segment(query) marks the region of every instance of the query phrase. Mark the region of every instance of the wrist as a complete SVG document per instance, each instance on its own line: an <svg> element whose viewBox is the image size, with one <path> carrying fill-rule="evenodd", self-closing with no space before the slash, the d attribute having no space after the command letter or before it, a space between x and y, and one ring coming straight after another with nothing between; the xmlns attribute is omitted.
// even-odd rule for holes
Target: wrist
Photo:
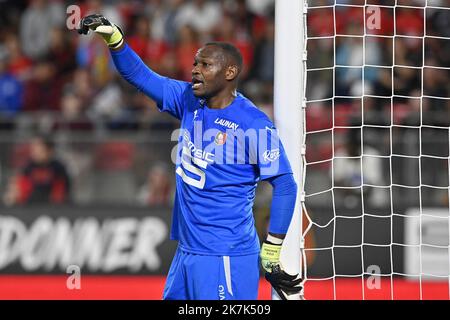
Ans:
<svg viewBox="0 0 450 320"><path fill-rule="evenodd" d="M120 47L123 43L124 42L123 37L123 31L117 25L113 24L111 25L102 25L97 27L94 31L102 37L108 46L108 47L112 49L116 49Z"/></svg>
<svg viewBox="0 0 450 320"><path fill-rule="evenodd" d="M268 234L266 239L266 243L267 242L274 245L282 245L283 241L283 239L279 238L276 237L271 235L272 234Z"/></svg>
<svg viewBox="0 0 450 320"><path fill-rule="evenodd" d="M115 49L119 48L123 43L123 35L121 31L115 25L114 29L114 33L109 36L104 38L107 44L110 48Z"/></svg>
<svg viewBox="0 0 450 320"><path fill-rule="evenodd" d="M114 26L114 31L113 33L107 41L108 46L111 48L115 49L122 45L123 41L123 35L122 33L117 26Z"/></svg>
<svg viewBox="0 0 450 320"><path fill-rule="evenodd" d="M261 258L261 264L263 268L266 272L272 272L272 268L273 266L278 264L280 259L281 245L282 244L273 244L266 241L262 244L260 256Z"/></svg>

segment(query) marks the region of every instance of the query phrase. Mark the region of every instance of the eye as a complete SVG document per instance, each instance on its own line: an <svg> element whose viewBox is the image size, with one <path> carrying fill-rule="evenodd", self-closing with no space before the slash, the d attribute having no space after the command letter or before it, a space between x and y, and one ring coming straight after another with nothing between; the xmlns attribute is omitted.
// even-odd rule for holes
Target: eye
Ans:
<svg viewBox="0 0 450 320"><path fill-rule="evenodd" d="M198 65L197 61L196 63L195 61L193 64L194 67Z"/></svg>
<svg viewBox="0 0 450 320"><path fill-rule="evenodd" d="M203 65L204 67L208 67L211 65L208 63L204 62Z"/></svg>

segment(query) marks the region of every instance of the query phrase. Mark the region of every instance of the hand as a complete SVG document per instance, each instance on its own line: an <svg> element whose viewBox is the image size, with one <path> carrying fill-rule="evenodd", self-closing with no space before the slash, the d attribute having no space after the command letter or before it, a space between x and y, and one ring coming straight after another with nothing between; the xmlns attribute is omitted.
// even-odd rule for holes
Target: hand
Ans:
<svg viewBox="0 0 450 320"><path fill-rule="evenodd" d="M85 17L81 19L78 30L78 34L88 34L90 29L91 30L101 35L109 47L114 48L118 48L123 42L123 33L121 29L117 26L108 21L105 17L99 14L94 14Z"/></svg>
<svg viewBox="0 0 450 320"><path fill-rule="evenodd" d="M262 244L260 256L262 266L265 271L265 277L270 283L282 300L287 300L287 296L298 293L303 289L301 285L302 279L297 275L291 275L287 273L282 269L280 261L281 245L277 245L266 241Z"/></svg>

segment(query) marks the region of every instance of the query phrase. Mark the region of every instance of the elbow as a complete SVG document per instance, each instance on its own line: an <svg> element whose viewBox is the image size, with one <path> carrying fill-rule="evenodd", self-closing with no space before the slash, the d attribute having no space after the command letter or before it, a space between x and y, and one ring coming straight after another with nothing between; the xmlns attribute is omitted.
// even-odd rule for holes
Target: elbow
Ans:
<svg viewBox="0 0 450 320"><path fill-rule="evenodd" d="M273 187L274 191L275 194L282 195L290 195L297 194L298 190L298 186L296 182L292 173L288 173L290 174L285 174L277 177L270 181Z"/></svg>
<svg viewBox="0 0 450 320"><path fill-rule="evenodd" d="M289 174L290 178L291 181L290 181L292 192L296 194L298 191L298 185L293 176L293 174Z"/></svg>
<svg viewBox="0 0 450 320"><path fill-rule="evenodd" d="M296 195L298 191L298 185L293 176L293 174L289 174L288 176L289 176L286 182L285 190L289 190L289 194Z"/></svg>

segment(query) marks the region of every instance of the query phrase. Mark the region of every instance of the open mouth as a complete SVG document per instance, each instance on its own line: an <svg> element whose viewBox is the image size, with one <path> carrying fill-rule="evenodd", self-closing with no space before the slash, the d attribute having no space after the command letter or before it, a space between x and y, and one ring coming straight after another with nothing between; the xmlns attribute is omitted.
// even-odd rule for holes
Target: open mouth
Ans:
<svg viewBox="0 0 450 320"><path fill-rule="evenodd" d="M192 79L192 88L194 89L198 89L203 85L203 81L202 81L198 79Z"/></svg>

